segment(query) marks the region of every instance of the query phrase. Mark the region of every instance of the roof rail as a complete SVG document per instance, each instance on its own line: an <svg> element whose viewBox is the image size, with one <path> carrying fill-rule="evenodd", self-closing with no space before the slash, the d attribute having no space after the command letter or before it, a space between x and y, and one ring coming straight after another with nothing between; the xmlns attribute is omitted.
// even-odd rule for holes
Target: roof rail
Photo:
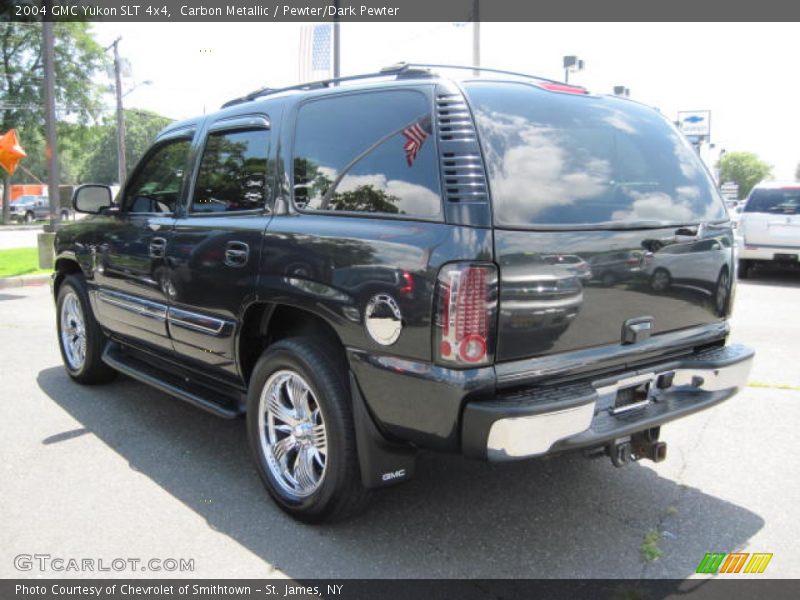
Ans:
<svg viewBox="0 0 800 600"><path fill-rule="evenodd" d="M266 96L283 92L297 90L310 90L330 87L339 83L385 77L394 75L398 78L420 78L433 76L431 69L447 69L477 71L522 77L550 83L561 83L559 81L525 73L474 66L439 64L411 63L402 62L382 68L379 72L346 76L308 82L280 88L261 88L244 96L230 100L221 106L225 108Z"/></svg>
<svg viewBox="0 0 800 600"><path fill-rule="evenodd" d="M404 69L448 69L459 70L480 71L522 77L552 83L564 83L560 81L547 78L532 74L526 73L475 66L425 63L406 63L402 62L386 68L389 72L398 72Z"/></svg>
<svg viewBox="0 0 800 600"><path fill-rule="evenodd" d="M315 81L279 88L261 88L244 96L231 100L223 104L221 108L225 108L262 97L283 92L295 90L310 90L330 87L335 84L343 82L385 77L395 75L399 78L404 77L429 77L433 74L426 69L409 68L408 63L400 63L395 66L382 69L378 72L346 76Z"/></svg>

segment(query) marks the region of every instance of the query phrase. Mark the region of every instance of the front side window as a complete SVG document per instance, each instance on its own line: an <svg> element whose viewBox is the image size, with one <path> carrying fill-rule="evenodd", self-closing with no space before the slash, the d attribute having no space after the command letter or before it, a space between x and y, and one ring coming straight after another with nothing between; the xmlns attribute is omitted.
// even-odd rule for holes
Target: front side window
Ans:
<svg viewBox="0 0 800 600"><path fill-rule="evenodd" d="M179 199L190 150L191 139L179 139L164 143L148 156L143 164L139 167L126 187L123 206L126 211L132 213L173 213Z"/></svg>
<svg viewBox="0 0 800 600"><path fill-rule="evenodd" d="M202 157L192 200L191 213L210 213L262 209L267 200L267 174L269 143L269 131L264 129L258 130L218 132L209 135Z"/></svg>
<svg viewBox="0 0 800 600"><path fill-rule="evenodd" d="M332 97L309 102L299 109L293 157L294 177L294 200L297 207L304 210L361 212L431 218L441 213L440 191L434 139L432 134L431 103L423 94L413 91L389 91Z"/></svg>
<svg viewBox="0 0 800 600"><path fill-rule="evenodd" d="M726 218L723 204L712 181L695 152L675 129L653 109L626 100L550 92L529 84L472 82L465 86L475 117L484 150L491 188L495 221L499 225L513 227L600 225L612 227L635 224L646 226L721 221Z"/></svg>

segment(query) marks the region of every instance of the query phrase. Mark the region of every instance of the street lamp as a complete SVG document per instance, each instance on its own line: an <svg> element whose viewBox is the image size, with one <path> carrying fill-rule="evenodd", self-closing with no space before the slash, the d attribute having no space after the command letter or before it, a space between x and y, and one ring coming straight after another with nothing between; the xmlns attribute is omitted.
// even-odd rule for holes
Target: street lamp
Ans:
<svg viewBox="0 0 800 600"><path fill-rule="evenodd" d="M122 98L126 97L141 86L151 85L154 83L150 80L146 80L135 84L128 90L123 94L122 93Z"/></svg>
<svg viewBox="0 0 800 600"><path fill-rule="evenodd" d="M569 83L569 73L572 72L582 71L584 68L584 61L573 55L563 56L563 64L565 75L564 79L565 83Z"/></svg>
<svg viewBox="0 0 800 600"><path fill-rule="evenodd" d="M613 92L615 96L629 97L630 95L630 89L624 86L614 86L613 88Z"/></svg>

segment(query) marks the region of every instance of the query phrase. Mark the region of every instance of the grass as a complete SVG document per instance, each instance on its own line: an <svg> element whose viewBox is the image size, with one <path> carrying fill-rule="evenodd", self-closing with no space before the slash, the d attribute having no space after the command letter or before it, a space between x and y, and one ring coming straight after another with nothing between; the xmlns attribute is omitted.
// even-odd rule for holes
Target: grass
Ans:
<svg viewBox="0 0 800 600"><path fill-rule="evenodd" d="M646 534L640 547L640 551L644 559L649 562L655 561L662 556L663 552L658 545L662 538L661 532L657 530L652 530Z"/></svg>
<svg viewBox="0 0 800 600"><path fill-rule="evenodd" d="M0 277L6 277L37 274L50 272L48 269L39 269L38 258L38 248L14 248L0 250Z"/></svg>

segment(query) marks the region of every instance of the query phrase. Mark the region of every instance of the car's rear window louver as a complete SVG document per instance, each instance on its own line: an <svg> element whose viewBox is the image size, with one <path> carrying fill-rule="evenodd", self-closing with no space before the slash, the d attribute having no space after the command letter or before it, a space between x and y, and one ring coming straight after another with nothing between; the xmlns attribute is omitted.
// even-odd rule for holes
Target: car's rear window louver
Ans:
<svg viewBox="0 0 800 600"><path fill-rule="evenodd" d="M470 112L461 94L444 93L437 96L436 109L438 137L440 145L441 167L445 196L448 202L487 202L487 186L477 136Z"/></svg>

